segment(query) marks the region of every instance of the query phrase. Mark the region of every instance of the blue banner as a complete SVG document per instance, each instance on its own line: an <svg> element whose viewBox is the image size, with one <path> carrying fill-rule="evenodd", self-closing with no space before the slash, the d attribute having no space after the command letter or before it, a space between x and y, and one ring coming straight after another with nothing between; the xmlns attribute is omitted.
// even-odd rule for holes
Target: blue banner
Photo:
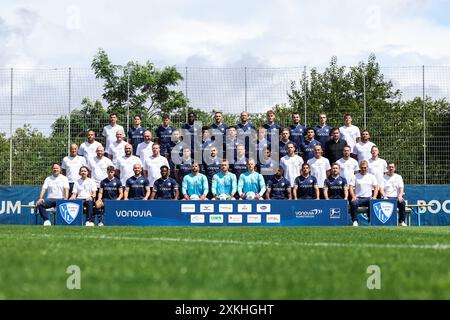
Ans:
<svg viewBox="0 0 450 320"><path fill-rule="evenodd" d="M446 185L434 186L429 186L417 185L417 186L405 186L405 198L408 204L419 204L428 206L421 208L413 206L412 225L450 225L450 186ZM19 224L23 225L38 224L42 224L41 219L33 207L39 195L41 186L0 186L0 224ZM182 203L182 201L169 201L164 208L165 218L159 216L158 219L168 219L170 216L169 206ZM288 211L292 217L292 211L289 206L290 201L280 201L288 204ZM214 216L210 219L220 221L221 217ZM307 220L307 218L300 218L303 215L299 212L299 220ZM261 220L267 219L267 216L262 213ZM257 222L259 218L250 216L250 220L254 218ZM335 214L342 216L342 211ZM300 225L308 225L306 221ZM209 215L205 218L209 221ZM289 220L284 219L286 224ZM276 214L285 214L281 212ZM229 219L228 216L223 219ZM235 217L231 217L232 221ZM200 203L207 203L203 201ZM300 212L303 210L296 210Z"/></svg>
<svg viewBox="0 0 450 320"><path fill-rule="evenodd" d="M414 185L412 186L405 186L405 199L408 204L416 205L417 204L427 206L425 207L412 207L413 214L412 215L412 225L424 225L428 226L439 225L450 225L450 185L437 185L433 186L427 185Z"/></svg>
<svg viewBox="0 0 450 320"><path fill-rule="evenodd" d="M148 201L131 200L127 201L105 201L105 225L119 225L164 226L249 226L335 226L348 224L348 203L344 200L298 200L284 201L280 200L260 201L170 201L160 200Z"/></svg>
<svg viewBox="0 0 450 320"><path fill-rule="evenodd" d="M14 186L10 187L4 186L0 186L0 200L1 204L0 211L0 224L30 225L38 223L39 215L33 207L38 198L41 187L19 186Z"/></svg>

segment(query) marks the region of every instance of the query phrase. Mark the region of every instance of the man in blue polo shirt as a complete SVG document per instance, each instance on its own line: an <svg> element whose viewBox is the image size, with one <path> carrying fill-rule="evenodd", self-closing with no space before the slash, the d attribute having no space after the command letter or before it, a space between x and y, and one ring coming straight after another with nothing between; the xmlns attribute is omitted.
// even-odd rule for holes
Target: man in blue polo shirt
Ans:
<svg viewBox="0 0 450 320"><path fill-rule="evenodd" d="M136 155L138 145L144 141L144 133L147 129L141 126L141 115L137 113L134 117L134 126L129 128L128 133L128 144L129 142L132 146L133 150L133 155Z"/></svg>
<svg viewBox="0 0 450 320"><path fill-rule="evenodd" d="M236 175L228 171L229 169L229 162L226 160L222 160L221 166L221 170L213 176L212 183L211 191L215 199L221 199L221 196L226 196L227 199L233 200L235 194L237 190L237 180Z"/></svg>
<svg viewBox="0 0 450 320"><path fill-rule="evenodd" d="M221 167L221 163L222 159L218 156L218 151L216 146L213 146L209 149L210 153L209 157L205 157L203 165L203 172L206 176L208 180L208 185L211 186L212 184L212 180L214 175L220 171ZM208 199L212 199L213 195L209 189L208 196L207 194Z"/></svg>
<svg viewBox="0 0 450 320"><path fill-rule="evenodd" d="M256 171L256 163L254 159L250 158L247 164L247 171L241 174L238 181L238 193L241 200L248 199L248 193L252 191L255 195L257 200L262 200L265 192L266 192L266 187L263 176Z"/></svg>
<svg viewBox="0 0 450 320"><path fill-rule="evenodd" d="M294 183L293 190L293 194L294 200L301 199L314 199L319 200L319 189L317 183L317 179L313 176L310 175L310 168L309 164L305 163L302 166L302 170L301 175L296 178Z"/></svg>
<svg viewBox="0 0 450 320"><path fill-rule="evenodd" d="M170 126L170 122L171 122L169 115L163 115L162 118L163 123L155 130L156 135L158 139L158 141L160 145L160 154L164 156L170 152L170 148L172 140L172 134L175 129L174 127Z"/></svg>
<svg viewBox="0 0 450 320"><path fill-rule="evenodd" d="M328 200L329 199L348 199L348 183L346 179L340 175L340 167L338 163L333 163L331 166L331 175L325 179L324 188L324 198Z"/></svg>
<svg viewBox="0 0 450 320"><path fill-rule="evenodd" d="M314 127L316 140L320 142L323 147L325 147L325 144L330 140L330 136L332 128L331 126L327 125L326 120L327 122L327 118L326 114L322 113L319 116L319 124Z"/></svg>
<svg viewBox="0 0 450 320"><path fill-rule="evenodd" d="M163 165L160 170L161 178L157 179L154 184L150 199L152 200L155 199L160 200L158 199L173 200L178 200L179 196L179 190L177 182L173 178L169 177L169 166Z"/></svg>
<svg viewBox="0 0 450 320"><path fill-rule="evenodd" d="M273 199L276 200L290 200L292 199L290 182L284 176L284 169L281 167L279 167L277 172L267 183L266 199L269 200Z"/></svg>
<svg viewBox="0 0 450 320"><path fill-rule="evenodd" d="M148 200L150 196L150 185L149 181L146 177L142 176L142 165L137 163L133 165L133 170L135 175L127 179L124 194L124 200Z"/></svg>
<svg viewBox="0 0 450 320"><path fill-rule="evenodd" d="M308 162L309 159L314 158L314 147L317 145L321 145L320 142L315 139L315 132L313 128L308 128L304 142L300 149L301 151L302 156L305 163Z"/></svg>
<svg viewBox="0 0 450 320"><path fill-rule="evenodd" d="M222 157L222 153L225 152L226 148L226 133L229 128L230 127L223 123L223 113L219 111L216 111L214 115L214 123L209 126L209 128L211 131L211 139L216 142L216 146L219 148L218 153L219 157ZM222 146L218 143L221 139Z"/></svg>
<svg viewBox="0 0 450 320"><path fill-rule="evenodd" d="M103 221L104 211L100 209L104 208L104 202L110 200L121 200L123 197L123 190L121 180L115 177L115 166L107 166L107 178L103 179L100 183L97 199L95 203L94 215L97 215L98 219L98 226L102 226L104 225Z"/></svg>
<svg viewBox="0 0 450 320"><path fill-rule="evenodd" d="M199 171L199 164L196 160L192 164L192 168L191 173L185 176L182 183L182 193L184 200L189 200L194 194L197 199L205 200L209 190L208 181L205 175L201 174Z"/></svg>
<svg viewBox="0 0 450 320"><path fill-rule="evenodd" d="M275 122L276 116L274 111L272 110L268 110L266 114L267 121L268 122L262 126L266 129L267 138L266 136L269 146L272 142L274 138L278 140L281 133L281 127L277 124Z"/></svg>
<svg viewBox="0 0 450 320"><path fill-rule="evenodd" d="M256 145L252 144L253 139L257 137L256 128L254 125L249 122L249 112L243 111L240 115L241 122L235 126L237 132L237 136L240 142L240 143L244 144L245 148L245 156L248 158L250 155L250 147L252 147L255 151L251 153L253 154L256 152Z"/></svg>
<svg viewBox="0 0 450 320"><path fill-rule="evenodd" d="M292 114L292 118L293 124L289 126L290 134L290 139L296 144L299 149L301 145L302 145L304 141L304 137L306 134L306 130L305 126L300 123L301 119L300 113L299 112L295 112Z"/></svg>

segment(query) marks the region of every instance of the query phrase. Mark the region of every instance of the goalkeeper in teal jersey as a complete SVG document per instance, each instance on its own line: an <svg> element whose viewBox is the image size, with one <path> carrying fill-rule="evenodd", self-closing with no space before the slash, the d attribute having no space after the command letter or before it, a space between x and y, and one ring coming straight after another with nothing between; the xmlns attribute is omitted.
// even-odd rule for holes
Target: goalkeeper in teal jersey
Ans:
<svg viewBox="0 0 450 320"><path fill-rule="evenodd" d="M199 172L199 164L195 160L192 164L192 172L184 177L182 183L182 193L185 200L194 199L198 199L205 200L208 193L208 189L209 189L207 177Z"/></svg>
<svg viewBox="0 0 450 320"><path fill-rule="evenodd" d="M212 193L215 199L220 200L230 200L230 199L234 200L234 197L233 197L237 190L237 180L236 175L228 171L229 169L229 163L226 159L221 162L221 170L213 176L212 181Z"/></svg>
<svg viewBox="0 0 450 320"><path fill-rule="evenodd" d="M247 171L239 176L238 188L238 192L241 199L246 199L250 200L249 194L254 194L257 200L263 199L263 196L266 190L266 187L264 179L262 175L255 171L255 166L256 164L254 159L249 159L247 165Z"/></svg>

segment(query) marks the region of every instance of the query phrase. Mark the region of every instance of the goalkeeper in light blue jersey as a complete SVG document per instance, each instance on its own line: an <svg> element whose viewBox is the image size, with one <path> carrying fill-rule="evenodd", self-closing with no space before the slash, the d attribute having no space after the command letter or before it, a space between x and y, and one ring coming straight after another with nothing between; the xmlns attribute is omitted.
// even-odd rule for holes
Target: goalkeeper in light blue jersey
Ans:
<svg viewBox="0 0 450 320"><path fill-rule="evenodd" d="M230 200L230 199L234 200L234 195L237 190L237 180L236 175L228 171L229 169L229 163L226 159L221 162L221 170L213 176L212 181L212 193L215 199L222 200Z"/></svg>
<svg viewBox="0 0 450 320"><path fill-rule="evenodd" d="M251 192L255 194L257 200L263 199L263 196L266 190L266 187L264 179L262 175L255 171L256 164L254 159L249 159L247 165L248 170L239 177L238 188L238 192L241 199L247 199L247 193Z"/></svg>
<svg viewBox="0 0 450 320"><path fill-rule="evenodd" d="M182 193L185 200L188 200L194 197L198 199L205 200L208 193L209 187L207 177L199 172L199 165L197 161L192 162L192 172L184 177L182 183ZM193 197L191 196L196 195Z"/></svg>

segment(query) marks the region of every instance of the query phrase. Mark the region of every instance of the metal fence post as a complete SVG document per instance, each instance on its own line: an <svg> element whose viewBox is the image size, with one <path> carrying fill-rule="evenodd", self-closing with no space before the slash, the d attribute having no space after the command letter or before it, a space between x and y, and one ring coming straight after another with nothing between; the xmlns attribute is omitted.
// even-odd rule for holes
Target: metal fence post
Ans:
<svg viewBox="0 0 450 320"><path fill-rule="evenodd" d="M10 165L9 170L9 183L10 187L12 184L12 180L13 162L13 68L11 68L10 71L10 152L9 157L10 157L9 161Z"/></svg>
<svg viewBox="0 0 450 320"><path fill-rule="evenodd" d="M363 113L364 121L364 130L367 130L367 113L366 96L366 73L364 69L363 72L363 101L364 115Z"/></svg>
<svg viewBox="0 0 450 320"><path fill-rule="evenodd" d="M71 134L71 67L69 67L68 82L68 155L70 155Z"/></svg>
<svg viewBox="0 0 450 320"><path fill-rule="evenodd" d="M185 69L185 95L187 102L188 100L188 66L186 66ZM188 123L188 104L186 107L186 115L185 113L186 119L186 123Z"/></svg>
<svg viewBox="0 0 450 320"><path fill-rule="evenodd" d="M125 135L126 135L127 137L130 126L130 73L128 69L126 69L127 71L128 76L127 79L127 127Z"/></svg>
<svg viewBox="0 0 450 320"><path fill-rule="evenodd" d="M244 86L245 104L244 109L247 113L248 110L247 109L247 89L248 91L247 84L247 67L244 67Z"/></svg>
<svg viewBox="0 0 450 320"><path fill-rule="evenodd" d="M426 100L425 91L425 68L423 64L422 69L422 89L423 109L423 140L424 160L424 184L427 184L427 157L426 138L426 103L425 98Z"/></svg>
<svg viewBox="0 0 450 320"><path fill-rule="evenodd" d="M304 124L307 128L307 85L306 66L304 66L303 78L304 82Z"/></svg>

